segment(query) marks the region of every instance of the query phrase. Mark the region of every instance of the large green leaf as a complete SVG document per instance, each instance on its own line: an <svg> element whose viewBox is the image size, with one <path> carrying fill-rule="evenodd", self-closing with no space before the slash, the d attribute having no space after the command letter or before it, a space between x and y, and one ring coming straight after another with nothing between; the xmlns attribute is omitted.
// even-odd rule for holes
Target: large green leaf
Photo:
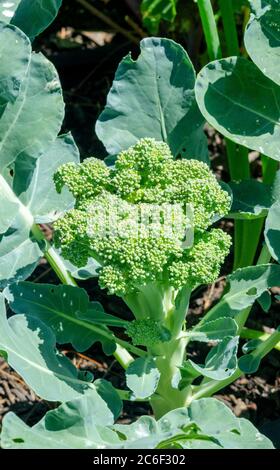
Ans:
<svg viewBox="0 0 280 470"><path fill-rule="evenodd" d="M82 381L78 379L78 372L71 362L64 356L59 354L55 349L55 337L51 329L38 320L29 315L15 315L7 320L3 295L0 295L0 349L5 351L10 365L22 376L25 381L40 397L50 401L66 401L75 398L94 386L87 382Z"/></svg>
<svg viewBox="0 0 280 470"><path fill-rule="evenodd" d="M178 448L207 448L250 449L273 448L273 444L246 420L235 417L228 407L218 400L211 398L207 398L192 402L189 407L176 409L166 414L158 421L149 416L143 416L130 425L111 424L112 417L107 410L99 397L92 394L86 394L82 397L62 405L58 409L50 411L38 424L30 428L13 413L8 413L4 418L1 439L1 446L6 449L35 449L68 448L90 449L102 448L117 449L148 449L159 448L163 449Z"/></svg>
<svg viewBox="0 0 280 470"><path fill-rule="evenodd" d="M194 95L195 73L189 57L183 48L172 40L157 38L146 38L140 42L141 52L136 62L129 55L124 58L118 67L112 87L108 95L105 109L100 116L96 125L96 133L110 154L116 154L134 144L138 139L146 137L153 137L158 140L162 140L168 143L174 156L181 154L185 157L192 157L203 160L207 160L208 154L206 139L202 129L204 121L198 109Z"/></svg>
<svg viewBox="0 0 280 470"><path fill-rule="evenodd" d="M280 87L268 78L251 62L243 58L232 57L212 62L204 67L198 76L195 89L197 101L201 111L208 122L225 136L237 143L265 154L280 161L280 149L279 145L280 133Z"/></svg>
<svg viewBox="0 0 280 470"><path fill-rule="evenodd" d="M50 146L37 161L25 154L17 159L15 166L15 175L13 181L13 189L21 201L29 210L37 223L46 223L51 222L57 218L65 211L74 205L74 198L67 189L63 189L61 194L57 193L53 180L53 175L59 166L65 163L72 162L79 163L79 152L73 139L70 133L59 137L51 143Z"/></svg>
<svg viewBox="0 0 280 470"><path fill-rule="evenodd" d="M106 353L111 354L115 349L115 344L112 336L110 332L105 326L101 325L95 326L94 319L95 312L104 312L101 304L96 302L90 304L88 296L85 290L77 287L62 285L39 284L28 282L13 283L9 288L5 290L5 295L9 302L12 310L17 313L32 315L45 323L55 333L57 342L61 344L72 343L76 350L80 351L84 351L90 347L95 341L100 341Z"/></svg>
<svg viewBox="0 0 280 470"><path fill-rule="evenodd" d="M254 340L249 341L245 348L245 354L239 359L238 364L240 370L247 374L255 373L258 369L261 361L263 357L267 354L267 351L271 350L271 345L277 344L280 340L280 325L270 336L270 337L263 342L262 341ZM247 351L250 354L246 354Z"/></svg>
<svg viewBox="0 0 280 470"><path fill-rule="evenodd" d="M229 284L226 294L222 298L219 303L214 306L204 317L201 322L201 324L224 316L234 317L239 312L247 307L251 306L267 289L275 286L279 286L280 282L280 265L272 264L267 264L242 268L237 270L226 278Z"/></svg>
<svg viewBox="0 0 280 470"><path fill-rule="evenodd" d="M155 391L158 385L160 377L160 373L156 366L154 359L151 357L147 357L143 358L139 358L133 361L129 366L126 371L126 382L129 389L132 390L134 397L143 399L151 396Z"/></svg>
<svg viewBox="0 0 280 470"><path fill-rule="evenodd" d="M211 442L209 446L198 440L187 441L183 448L197 448L201 449L206 448L217 448L222 447L226 449L250 449L273 448L272 443L264 436L247 420L242 418L240 419L236 418L229 408L216 399L210 398L198 400L193 402L189 410L190 419L194 420L198 426L206 435L210 435L216 440L215 444Z"/></svg>
<svg viewBox="0 0 280 470"><path fill-rule="evenodd" d="M62 3L62 0L21 0L13 17L11 22L17 26L22 30L31 38L33 38L42 32L55 18Z"/></svg>
<svg viewBox="0 0 280 470"><path fill-rule="evenodd" d="M234 336L237 334L238 327L236 322L232 318L226 317L222 317L215 320L202 323L200 323L187 333L192 341L206 342L213 341L222 341L225 337Z"/></svg>
<svg viewBox="0 0 280 470"><path fill-rule="evenodd" d="M64 258L63 257L60 249L55 249L55 250L59 255L67 269L75 279L85 280L94 277L98 277L98 270L100 270L101 265L95 260L92 258L89 259L87 264L83 267L79 268Z"/></svg>
<svg viewBox="0 0 280 470"><path fill-rule="evenodd" d="M260 68L263 73L279 85L280 85L280 5L279 0L251 0L251 5L252 13L246 29L244 39L246 48L254 63Z"/></svg>
<svg viewBox="0 0 280 470"><path fill-rule="evenodd" d="M14 162L20 156L22 159L25 153L29 158L36 159L47 149L49 144L54 141L60 129L64 113L64 107L61 88L57 73L53 65L41 54L33 54L27 76L25 80L21 85L20 92L17 98L14 102L7 105L0 119L0 171ZM2 38L0 33L0 43Z"/></svg>
<svg viewBox="0 0 280 470"><path fill-rule="evenodd" d="M187 361L194 369L202 375L211 379L218 380L223 380L233 375L236 370L237 366L237 352L239 336L234 337L226 337L214 347L211 350L206 357L204 365L200 365L190 360Z"/></svg>
<svg viewBox="0 0 280 470"><path fill-rule="evenodd" d="M161 20L172 22L175 18L177 13L176 8L177 0L142 0L141 5L141 9L142 19L143 23L148 30L152 34L157 34Z"/></svg>
<svg viewBox="0 0 280 470"><path fill-rule="evenodd" d="M22 81L25 79L28 69L31 56L31 44L27 37L19 30L13 26L0 23L0 55L1 59L0 76L0 117L4 110L4 106L9 102L14 102L19 93Z"/></svg>
<svg viewBox="0 0 280 470"><path fill-rule="evenodd" d="M8 23L10 22L22 30L25 34L31 38L33 38L42 32L53 21L57 14L63 0L13 0L9 1L5 0L0 0L0 20Z"/></svg>
<svg viewBox="0 0 280 470"><path fill-rule="evenodd" d="M24 280L33 272L43 252L38 243L30 233L30 229L24 226L21 228L10 229L2 236L0 236L0 288L5 288L8 284L16 281L17 280Z"/></svg>
<svg viewBox="0 0 280 470"><path fill-rule="evenodd" d="M238 183L233 182L229 183L233 196L233 201L230 212L228 216L229 218L240 219L253 219L265 216L274 201L271 186L256 180L250 179L252 180L245 180Z"/></svg>
<svg viewBox="0 0 280 470"><path fill-rule="evenodd" d="M274 203L270 209L266 221L265 228L264 232L265 240L272 257L280 263L280 201Z"/></svg>
<svg viewBox="0 0 280 470"><path fill-rule="evenodd" d="M0 288L4 288L9 282L24 279L31 274L35 267L39 258L42 254L42 250L44 246L43 242L39 244L34 238L31 232L33 221L33 217L20 202L15 196L9 185L0 173L0 190L1 194L0 199L3 204L0 208L1 215L0 220L1 229L4 229L2 235L0 232ZM6 214L9 209L10 213Z"/></svg>
<svg viewBox="0 0 280 470"><path fill-rule="evenodd" d="M0 236L6 232L11 225L19 211L19 205L15 200L11 200L8 193L7 195L1 186L1 179L0 181L0 190L1 188L0 197Z"/></svg>

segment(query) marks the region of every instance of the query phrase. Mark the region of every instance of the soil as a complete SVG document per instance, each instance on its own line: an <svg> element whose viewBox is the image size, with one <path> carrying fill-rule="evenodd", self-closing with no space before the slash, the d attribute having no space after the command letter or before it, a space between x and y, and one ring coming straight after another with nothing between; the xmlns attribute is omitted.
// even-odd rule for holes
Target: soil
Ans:
<svg viewBox="0 0 280 470"><path fill-rule="evenodd" d="M103 158L106 154L105 150L94 134L94 124L104 105L117 66L122 57L130 51L136 56L138 48L122 36L106 29L100 20L94 19L81 8L73 14L74 2L69 1L50 28L35 42L35 48L42 51L53 61L58 70L63 87L66 106L66 115L62 131L71 131L80 149L82 158L94 155ZM280 448L280 353L274 350L266 357L257 373L239 379L216 396L228 405L237 416L248 418L263 432L273 439L275 445ZM29 425L33 425L54 405L38 398L17 374L0 357L0 422L7 411L13 411ZM96 378L105 378L120 389L125 387L124 375L118 363L110 357L105 356L99 344L95 345L83 354L75 353L69 344L61 349L73 362L77 368L91 370ZM215 284L195 291L191 300L188 322L190 326L198 322L202 315L220 298L225 284L224 275L231 271L233 260L229 257L221 277ZM130 312L121 300L113 296L108 297L98 286L96 279L79 283L89 294L92 299L100 301L108 313L117 314L126 319L132 318ZM257 302L247 323L249 327L269 332L280 324L280 315L279 302L273 301L269 313L264 313ZM227 182L229 177L225 161L225 149L222 137L211 129L206 129L213 167L217 175ZM125 402L123 412L119 420L123 423L130 423L138 417L151 412L148 405ZM58 279L43 259L29 280L35 282L58 283ZM207 351L207 346L200 343L189 351L190 356L199 359L204 357ZM110 13L116 21L128 14L133 16L132 10L124 5L120 13L118 3L118 11L112 7ZM260 165L258 155L252 151L250 157L253 174L257 177L260 173ZM232 223L228 221L223 224L225 229L232 233ZM42 227L50 236L52 230L48 227ZM280 289L274 289L272 294L280 294ZM101 0L100 4L103 8L107 1ZM114 0L109 3L114 6Z"/></svg>

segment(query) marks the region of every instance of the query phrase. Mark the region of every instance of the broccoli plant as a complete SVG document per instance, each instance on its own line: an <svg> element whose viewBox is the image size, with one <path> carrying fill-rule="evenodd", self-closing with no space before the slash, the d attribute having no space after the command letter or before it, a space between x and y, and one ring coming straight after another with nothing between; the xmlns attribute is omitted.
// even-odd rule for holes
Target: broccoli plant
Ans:
<svg viewBox="0 0 280 470"><path fill-rule="evenodd" d="M110 293L122 297L136 318L126 329L134 344L146 346L148 355L154 357L160 379L157 388L157 396L153 401L153 407L157 416L174 408L174 402L183 406L188 402L188 391L176 392L172 387L172 378L178 368L182 367L185 357L185 349L188 341L185 319L192 290L203 284L214 282L219 275L220 267L229 251L231 243L230 236L218 228L209 228L215 218L221 217L229 211L231 198L220 186L206 164L196 160L174 160L167 144L150 138L139 139L136 144L118 155L113 169L97 159L91 158L78 165L71 163L62 165L54 175L56 187L59 192L65 185L76 198L75 208L69 211L54 224L56 248L61 248L62 255L78 267L84 267L91 257L101 265L98 271L99 285ZM193 241L191 239L189 231L193 231Z"/></svg>
<svg viewBox="0 0 280 470"><path fill-rule="evenodd" d="M187 54L181 46L168 39L150 38L141 41L141 53L136 61L126 56L119 66L104 109L96 125L96 132L109 153L104 162L95 156L80 162L78 150L71 135L58 135L63 119L63 103L60 83L54 67L40 54L32 53L29 38L14 25L0 23L1 64L0 71L0 288L0 353L40 398L54 403L51 410L32 429L11 412L4 417L1 433L1 448L184 448L272 448L273 444L247 420L236 418L227 406L212 396L244 374L256 372L262 358L275 347L279 347L280 329L266 335L244 328L254 301L267 306L270 288L280 284L280 266L275 262L270 263L271 256L278 260L279 227L273 216L279 209L279 175L265 188L258 181L249 195L240 183L228 185L218 181L210 169L206 139L203 130L204 120L195 98L195 72ZM205 285L216 281L226 257L233 248L230 235L223 229L222 217L241 218L266 217L266 239L256 264L236 270L226 278L227 285L220 299L191 327L188 316L189 300ZM96 380L90 372L78 370L63 352L61 345L70 344L78 352L86 351L96 342L100 343L105 355L113 355L124 369L126 385L119 389L103 378ZM107 311L78 284L97 276L99 285L107 294L119 296L130 309L130 321ZM151 412L128 425L118 424L124 401L147 402ZM62 283L44 284L28 280L41 257L45 257ZM199 360L190 355L190 343L197 351L204 342L209 353ZM45 239L41 223L54 224L53 242ZM256 196L260 185L264 189L261 203ZM254 338L239 347L240 337ZM14 313L7 316L6 305ZM201 86L201 74L196 87ZM198 95L200 107L205 112Z"/></svg>

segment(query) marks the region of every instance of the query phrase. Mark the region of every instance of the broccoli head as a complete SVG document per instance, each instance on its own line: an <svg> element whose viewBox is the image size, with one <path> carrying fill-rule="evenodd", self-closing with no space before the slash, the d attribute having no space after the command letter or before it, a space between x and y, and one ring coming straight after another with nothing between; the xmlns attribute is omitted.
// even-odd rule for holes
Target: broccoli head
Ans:
<svg viewBox="0 0 280 470"><path fill-rule="evenodd" d="M171 336L170 331L161 324L161 322L148 318L147 319L137 320L131 321L126 328L126 334L132 338L132 343L135 345L142 345L148 347L152 347L163 342L169 341Z"/></svg>
<svg viewBox="0 0 280 470"><path fill-rule="evenodd" d="M53 177L58 192L66 185L76 198L75 208L69 211L55 223L55 245L61 248L63 256L77 266L83 267L91 256L100 263L99 282L101 287L124 298L147 290L145 286L156 285L170 297L170 287L175 291L186 285L193 289L198 285L214 281L219 273L220 267L229 251L231 242L229 235L219 229L209 229L214 220L226 214L230 207L230 197L221 187L206 164L196 160L174 159L167 144L150 138L140 140L133 146L119 154L114 167L107 167L105 163L95 158L90 158L78 165L70 163L61 166Z"/></svg>

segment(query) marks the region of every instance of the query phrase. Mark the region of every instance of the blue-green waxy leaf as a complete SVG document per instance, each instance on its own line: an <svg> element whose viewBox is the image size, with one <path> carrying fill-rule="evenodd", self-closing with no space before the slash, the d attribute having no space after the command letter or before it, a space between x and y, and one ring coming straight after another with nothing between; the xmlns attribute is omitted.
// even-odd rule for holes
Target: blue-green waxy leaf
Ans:
<svg viewBox="0 0 280 470"><path fill-rule="evenodd" d="M262 295L257 299L258 302L262 308L264 312L268 312L270 309L272 301L270 292L267 290L268 291L264 291Z"/></svg>
<svg viewBox="0 0 280 470"><path fill-rule="evenodd" d="M112 87L108 95L105 109L100 116L96 125L96 133L110 154L116 154L134 144L141 138L148 137L153 137L157 140L162 140L168 143L174 156L180 154L184 157L192 157L207 161L208 153L206 139L202 128L204 121L198 109L194 95L195 71L187 54L183 48L171 40L158 38L146 38L140 42L141 52L136 62L129 55L124 58L118 67Z"/></svg>
<svg viewBox="0 0 280 470"><path fill-rule="evenodd" d="M18 158L15 164L15 175L13 181L13 190L20 200L29 210L32 214L36 223L48 223L59 217L64 211L70 209L74 204L74 198L66 188L63 188L61 194L57 193L53 180L53 175L59 166L65 163L72 162L79 163L79 152L71 134L60 136L50 144L49 148L43 153L39 159L35 160L26 154Z"/></svg>
<svg viewBox="0 0 280 470"><path fill-rule="evenodd" d="M39 244L34 238L31 232L33 221L32 215L23 207L15 196L8 183L0 173L0 202L2 202L0 221L0 288L5 288L8 284L18 280L22 280L29 276L35 268L38 261L42 254L42 249L45 247L43 242Z"/></svg>
<svg viewBox="0 0 280 470"><path fill-rule="evenodd" d="M25 34L31 38L33 38L42 32L53 21L57 14L63 0L13 0L9 1L5 0L0 0L0 21L11 23L15 25L22 30Z"/></svg>
<svg viewBox="0 0 280 470"><path fill-rule="evenodd" d="M245 32L244 40L247 51L254 62L264 74L279 85L280 85L280 4L278 0L251 0L250 4L251 4L252 13Z"/></svg>
<svg viewBox="0 0 280 470"><path fill-rule="evenodd" d="M13 26L0 23L0 55L1 59L0 76L0 116L1 116L8 102L13 103L18 96L22 82L25 78L27 73L31 57L31 44L27 37L19 30Z"/></svg>
<svg viewBox="0 0 280 470"><path fill-rule="evenodd" d="M280 133L280 87L262 73L255 64L244 58L232 57L212 62L202 69L197 78L195 90L197 102L202 113L208 122L225 136L237 143L265 154L276 160L280 160L280 149L279 145Z"/></svg>
<svg viewBox="0 0 280 470"><path fill-rule="evenodd" d="M100 270L101 266L97 261L92 258L89 259L87 264L83 267L81 268L77 268L79 267L73 265L70 261L63 258L62 253L61 255L61 250L57 249L56 250L59 254L60 258L63 259L63 262L67 269L75 279L86 280L84 279L89 279L93 277L98 277L98 271Z"/></svg>
<svg viewBox="0 0 280 470"><path fill-rule="evenodd" d="M37 159L48 147L55 139L60 129L64 113L64 107L61 88L57 73L53 65L41 54L33 54L26 78L21 85L19 94L16 100L6 106L0 120L0 171L13 163L19 157L23 160L25 153L30 158ZM2 40L0 33L0 43Z"/></svg>
<svg viewBox="0 0 280 470"><path fill-rule="evenodd" d="M79 318L84 319L92 323L97 324L114 326L121 327L126 327L129 322L113 315L108 314L104 312L103 307L97 302L90 302L89 306L86 312L79 312Z"/></svg>
<svg viewBox="0 0 280 470"><path fill-rule="evenodd" d="M129 366L126 371L126 381L128 388L132 391L135 398L142 398L142 399L150 397L155 391L158 385L160 377L160 373L156 366L154 359L151 357L146 357L144 358L139 358L132 362Z"/></svg>
<svg viewBox="0 0 280 470"><path fill-rule="evenodd" d="M129 425L118 424L112 425L112 416L108 412L106 405L98 395L93 393L87 393L82 397L71 401L60 406L55 410L50 410L41 421L31 428L22 421L13 413L9 413L4 417L1 438L1 447L5 449L50 449L54 448L65 449L94 449L98 448L121 449L151 449L155 448L170 449L170 445L180 449L185 448L250 449L273 448L272 443L255 428L249 421L235 417L229 408L220 401L213 398L205 398L192 402L188 408L180 408L172 410L157 421L152 416L143 416Z"/></svg>
<svg viewBox="0 0 280 470"><path fill-rule="evenodd" d="M231 182L229 184L232 191L233 199L232 207L228 216L229 218L240 219L253 219L266 216L270 207L273 203L273 197L271 185L267 185L259 181L251 179L252 180L247 180L237 183Z"/></svg>
<svg viewBox="0 0 280 470"><path fill-rule="evenodd" d="M266 243L270 253L272 257L280 263L280 202L275 202L271 207L268 214L266 221L264 233Z"/></svg>
<svg viewBox="0 0 280 470"><path fill-rule="evenodd" d="M4 288L9 284L19 280L23 280L30 276L36 267L39 260L43 253L42 248L30 233L29 228L24 227L21 229L10 229L2 236L0 236L0 288Z"/></svg>
<svg viewBox="0 0 280 470"><path fill-rule="evenodd" d="M261 360L261 356L255 356L251 354L246 354L239 359L238 364L239 367L244 373L249 374L257 372L259 368Z"/></svg>
<svg viewBox="0 0 280 470"><path fill-rule="evenodd" d="M222 317L215 320L210 321L200 324L200 323L196 326L189 332L191 340L196 341L204 342L215 341L220 341L227 337L236 335L238 327L236 322L232 318L226 317Z"/></svg>
<svg viewBox="0 0 280 470"><path fill-rule="evenodd" d="M65 401L73 399L82 394L88 389L92 388L93 385L78 379L78 373L72 363L66 357L59 354L55 349L55 337L51 329L38 320L29 315L14 315L7 321L3 294L0 297L0 349L6 352L9 364L22 376L25 381L40 397L50 401Z"/></svg>
<svg viewBox="0 0 280 470"><path fill-rule="evenodd" d="M0 214L0 236L4 234L8 229L11 225L13 221L18 213L19 209L19 205L16 201L10 200L8 196L4 193L0 193L0 209L1 207Z"/></svg>
<svg viewBox="0 0 280 470"><path fill-rule="evenodd" d="M262 359L272 348L276 344L280 341L280 325L266 340L259 343L255 342L255 348L252 347L252 342L249 343L249 349L250 353L243 356L238 360L238 365L242 372L247 373L254 373L258 370L260 363ZM250 348L250 343L251 343L251 347Z"/></svg>
<svg viewBox="0 0 280 470"><path fill-rule="evenodd" d="M151 34L157 34L161 20L171 22L175 19L176 15L176 8L177 0L142 0L141 5L141 10L142 20L144 25Z"/></svg>
<svg viewBox="0 0 280 470"><path fill-rule="evenodd" d="M235 371L237 367L237 352L239 337L237 336L232 338L226 337L214 347L211 350L207 356L205 361L205 365L201 365L197 364L191 360L188 361L194 369L202 375L209 378L216 380L223 380L231 376Z"/></svg>
<svg viewBox="0 0 280 470"><path fill-rule="evenodd" d="M116 433L108 427L113 424L113 416L106 403L94 389L90 393L86 393L82 398L78 398L68 403L64 403L56 409L48 412L42 420L34 426L30 428L13 413L8 413L5 418L5 427L1 437L1 446L4 448L12 448L17 445L22 449L34 448L47 449L94 449L103 448L118 443L119 439Z"/></svg>
<svg viewBox="0 0 280 470"><path fill-rule="evenodd" d="M199 449L208 448L243 449L274 448L270 440L260 433L248 420L242 418L240 419L236 418L229 408L219 401L213 398L203 399L194 401L189 409L189 413L190 419L194 421L202 432L207 435L211 436L216 440L213 442L206 442L204 445L201 441L191 440L186 442L185 448Z"/></svg>
<svg viewBox="0 0 280 470"><path fill-rule="evenodd" d="M262 340L258 339L253 339L249 341L242 346L242 350L243 354L246 354L256 349L256 347L260 346L263 342Z"/></svg>
<svg viewBox="0 0 280 470"><path fill-rule="evenodd" d="M201 322L201 324L210 320L213 320L222 316L234 317L239 312L247 307L251 306L267 289L280 285L280 266L276 264L267 264L242 268L237 270L232 274L227 277L229 284L228 290L219 303L212 308L204 317Z"/></svg>
<svg viewBox="0 0 280 470"><path fill-rule="evenodd" d="M47 284L39 284L28 282L22 282L11 285L4 293L9 302L12 310L17 313L22 313L31 315L42 321L52 329L56 336L56 341L61 344L70 343L79 351L84 351L90 347L95 341L100 341L106 353L111 354L115 349L115 344L108 329L102 325L94 326L94 312L92 304L90 312L88 312L89 305L89 299L85 290L73 286L61 285L56 286ZM96 302L95 307L103 312L102 306ZM89 321L93 319L92 323Z"/></svg>
<svg viewBox="0 0 280 470"><path fill-rule="evenodd" d="M104 379L98 379L94 382L95 388L100 396L107 404L115 420L117 420L122 410L122 402L117 392L111 383ZM104 421L103 419L102 423L104 426Z"/></svg>
<svg viewBox="0 0 280 470"><path fill-rule="evenodd" d="M39 34L46 29L49 24L54 20L62 3L62 0L21 0L19 3L11 22L25 32L25 34L31 38L33 38Z"/></svg>

